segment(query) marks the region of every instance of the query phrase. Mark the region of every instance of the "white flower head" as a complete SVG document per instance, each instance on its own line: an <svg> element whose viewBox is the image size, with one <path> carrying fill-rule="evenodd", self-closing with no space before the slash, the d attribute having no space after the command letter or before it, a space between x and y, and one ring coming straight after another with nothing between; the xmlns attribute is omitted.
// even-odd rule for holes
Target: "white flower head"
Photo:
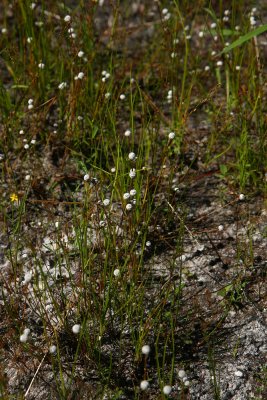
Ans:
<svg viewBox="0 0 267 400"><path fill-rule="evenodd" d="M58 89L62 90L67 87L67 83L66 82L62 82L58 85Z"/></svg>
<svg viewBox="0 0 267 400"><path fill-rule="evenodd" d="M149 345L144 345L142 348L142 354L147 355L150 353L151 349Z"/></svg>
<svg viewBox="0 0 267 400"><path fill-rule="evenodd" d="M57 347L55 345L51 345L49 348L49 353L51 354L55 354L57 350Z"/></svg>
<svg viewBox="0 0 267 400"><path fill-rule="evenodd" d="M65 23L66 22L70 22L71 20L71 16L70 15L66 15L64 18Z"/></svg>
<svg viewBox="0 0 267 400"><path fill-rule="evenodd" d="M90 178L89 174L85 174L83 178L85 180L83 181L88 181Z"/></svg>
<svg viewBox="0 0 267 400"><path fill-rule="evenodd" d="M186 372L182 369L178 371L178 376L181 380L182 379L186 377Z"/></svg>
<svg viewBox="0 0 267 400"><path fill-rule="evenodd" d="M107 198L103 200L103 204L104 206L108 206L110 204L110 200Z"/></svg>
<svg viewBox="0 0 267 400"><path fill-rule="evenodd" d="M129 199L130 195L131 194L127 192L123 194L123 199L125 200Z"/></svg>
<svg viewBox="0 0 267 400"><path fill-rule="evenodd" d="M77 76L78 79L82 80L84 77L84 73L83 72L79 72Z"/></svg>
<svg viewBox="0 0 267 400"><path fill-rule="evenodd" d="M41 62L41 63L38 64L39 69L44 69L45 68L45 64Z"/></svg>
<svg viewBox="0 0 267 400"><path fill-rule="evenodd" d="M130 203L129 202L126 206L126 210L129 211L132 209L132 204Z"/></svg>
<svg viewBox="0 0 267 400"><path fill-rule="evenodd" d="M120 273L120 270L119 269L115 269L113 273L115 277L119 277Z"/></svg>
<svg viewBox="0 0 267 400"><path fill-rule="evenodd" d="M126 97L125 94L122 94L119 96L120 100L125 100Z"/></svg>
<svg viewBox="0 0 267 400"><path fill-rule="evenodd" d="M174 132L170 132L168 136L170 140L174 139L175 135L175 133Z"/></svg>
<svg viewBox="0 0 267 400"><path fill-rule="evenodd" d="M136 156L134 152L130 152L128 156L129 160L133 160L131 161L135 160Z"/></svg>
<svg viewBox="0 0 267 400"><path fill-rule="evenodd" d="M80 324L76 324L72 327L72 331L74 334L78 334L80 332L81 326Z"/></svg>
<svg viewBox="0 0 267 400"><path fill-rule="evenodd" d="M245 200L245 195L241 193L239 196L239 200L241 201Z"/></svg>
<svg viewBox="0 0 267 400"><path fill-rule="evenodd" d="M78 53L78 57L81 58L84 56L84 53L81 49Z"/></svg>
<svg viewBox="0 0 267 400"><path fill-rule="evenodd" d="M147 380L143 380L142 382L141 380L140 386L141 390L145 391L146 390L149 388L149 382Z"/></svg>
<svg viewBox="0 0 267 400"><path fill-rule="evenodd" d="M129 137L131 135L131 131L129 129L125 131L124 134L125 137Z"/></svg>
<svg viewBox="0 0 267 400"><path fill-rule="evenodd" d="M169 385L165 385L163 388L163 393L168 396L171 392L172 391L172 387Z"/></svg>
<svg viewBox="0 0 267 400"><path fill-rule="evenodd" d="M135 189L131 189L133 190L130 190L130 196L135 196L137 192Z"/></svg>
<svg viewBox="0 0 267 400"><path fill-rule="evenodd" d="M135 168L131 169L130 170L129 175L131 179L135 178L136 174L136 172Z"/></svg>
<svg viewBox="0 0 267 400"><path fill-rule="evenodd" d="M218 228L219 231L223 231L224 230L224 226L223 225L219 225Z"/></svg>
<svg viewBox="0 0 267 400"><path fill-rule="evenodd" d="M27 39L27 43L30 44L33 40L33 38L32 37L28 37Z"/></svg>

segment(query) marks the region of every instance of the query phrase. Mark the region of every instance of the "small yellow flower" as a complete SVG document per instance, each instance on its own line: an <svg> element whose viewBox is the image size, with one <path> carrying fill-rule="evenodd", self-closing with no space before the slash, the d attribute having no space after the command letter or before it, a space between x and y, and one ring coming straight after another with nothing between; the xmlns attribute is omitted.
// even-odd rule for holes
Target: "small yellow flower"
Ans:
<svg viewBox="0 0 267 400"><path fill-rule="evenodd" d="M13 192L10 196L11 203L12 202L18 202L18 195L14 193Z"/></svg>

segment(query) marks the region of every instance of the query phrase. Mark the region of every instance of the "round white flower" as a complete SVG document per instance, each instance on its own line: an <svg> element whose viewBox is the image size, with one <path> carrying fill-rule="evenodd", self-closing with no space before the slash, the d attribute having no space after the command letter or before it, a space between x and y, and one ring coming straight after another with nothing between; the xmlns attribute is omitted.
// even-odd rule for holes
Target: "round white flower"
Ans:
<svg viewBox="0 0 267 400"><path fill-rule="evenodd" d="M120 100L125 100L126 97L125 94L122 94L119 96Z"/></svg>
<svg viewBox="0 0 267 400"><path fill-rule="evenodd" d="M150 247L151 245L151 241L147 241L146 244L147 247Z"/></svg>
<svg viewBox="0 0 267 400"><path fill-rule="evenodd" d="M245 195L241 193L239 196L239 200L243 201L245 199Z"/></svg>
<svg viewBox="0 0 267 400"><path fill-rule="evenodd" d="M129 129L124 132L124 136L129 137L131 135L131 131Z"/></svg>
<svg viewBox="0 0 267 400"><path fill-rule="evenodd" d="M174 139L175 135L175 133L174 132L170 132L168 136L170 140Z"/></svg>
<svg viewBox="0 0 267 400"><path fill-rule="evenodd" d="M67 83L65 82L63 82L58 85L58 89L63 90L65 87L66 89Z"/></svg>
<svg viewBox="0 0 267 400"><path fill-rule="evenodd" d="M224 64L223 63L222 61L217 61L216 65L218 66L216 67L220 67Z"/></svg>
<svg viewBox="0 0 267 400"><path fill-rule="evenodd" d="M132 209L132 204L130 203L129 202L126 206L126 210L129 211Z"/></svg>
<svg viewBox="0 0 267 400"><path fill-rule="evenodd" d="M26 150L29 149L29 144L25 144L24 147Z"/></svg>
<svg viewBox="0 0 267 400"><path fill-rule="evenodd" d="M151 349L149 345L144 345L142 348L142 354L147 355L150 353Z"/></svg>
<svg viewBox="0 0 267 400"><path fill-rule="evenodd" d="M179 378L184 379L182 378L186 377L186 372L183 370L179 370L178 373Z"/></svg>
<svg viewBox="0 0 267 400"><path fill-rule="evenodd" d="M38 65L39 69L44 69L45 68L45 64L43 63L39 63Z"/></svg>
<svg viewBox="0 0 267 400"><path fill-rule="evenodd" d="M71 16L70 15L66 15L64 18L65 23L66 22L70 22L71 18Z"/></svg>
<svg viewBox="0 0 267 400"><path fill-rule="evenodd" d="M105 94L105 98L107 99L112 95L110 94L112 93L108 92L106 93Z"/></svg>
<svg viewBox="0 0 267 400"><path fill-rule="evenodd" d="M20 336L20 342L25 343L26 343L28 339L28 335L23 334L21 335Z"/></svg>
<svg viewBox="0 0 267 400"><path fill-rule="evenodd" d="M57 350L57 347L55 345L51 345L49 348L49 353L51 354L55 354Z"/></svg>
<svg viewBox="0 0 267 400"><path fill-rule="evenodd" d="M27 43L31 44L30 43L34 40L33 39L32 37L28 37L27 39Z"/></svg>
<svg viewBox="0 0 267 400"><path fill-rule="evenodd" d="M223 225L219 225L218 228L219 231L223 231L224 230L224 226Z"/></svg>
<svg viewBox="0 0 267 400"><path fill-rule="evenodd" d="M74 334L78 334L80 332L81 326L80 324L76 324L72 327L72 331Z"/></svg>
<svg viewBox="0 0 267 400"><path fill-rule="evenodd" d="M81 58L84 56L84 52L83 51L79 51L78 53L78 57Z"/></svg>
<svg viewBox="0 0 267 400"><path fill-rule="evenodd" d="M19 133L21 135L25 134L24 133L24 130L20 130Z"/></svg>
<svg viewBox="0 0 267 400"><path fill-rule="evenodd" d="M123 199L125 200L129 199L130 195L131 194L127 192L123 194Z"/></svg>
<svg viewBox="0 0 267 400"><path fill-rule="evenodd" d="M79 72L77 76L77 78L81 80L82 79L84 78L84 73L83 72Z"/></svg>
<svg viewBox="0 0 267 400"><path fill-rule="evenodd" d="M118 277L120 274L120 270L119 269L115 269L113 273L115 277Z"/></svg>
<svg viewBox="0 0 267 400"><path fill-rule="evenodd" d="M134 152L130 152L128 156L129 160L135 160L136 156Z"/></svg>
<svg viewBox="0 0 267 400"><path fill-rule="evenodd" d="M135 196L137 192L135 191L137 190L133 189L131 190L130 191L130 196Z"/></svg>
<svg viewBox="0 0 267 400"><path fill-rule="evenodd" d="M30 333L30 329L29 328L25 328L23 332L24 335L28 336Z"/></svg>
<svg viewBox="0 0 267 400"><path fill-rule="evenodd" d="M149 382L147 380L143 380L140 384L140 386L141 390L145 391L146 390L149 388Z"/></svg>
<svg viewBox="0 0 267 400"><path fill-rule="evenodd" d="M129 175L131 179L135 178L136 174L136 170L133 168L134 169L130 169Z"/></svg>
<svg viewBox="0 0 267 400"><path fill-rule="evenodd" d="M110 204L110 200L108 199L104 199L103 204L104 206L108 206Z"/></svg>
<svg viewBox="0 0 267 400"><path fill-rule="evenodd" d="M83 181L88 181L90 178L89 174L85 174L83 179L85 180Z"/></svg>
<svg viewBox="0 0 267 400"><path fill-rule="evenodd" d="M169 395L171 393L172 389L173 388L169 385L167 385L163 387L163 392L165 395Z"/></svg>

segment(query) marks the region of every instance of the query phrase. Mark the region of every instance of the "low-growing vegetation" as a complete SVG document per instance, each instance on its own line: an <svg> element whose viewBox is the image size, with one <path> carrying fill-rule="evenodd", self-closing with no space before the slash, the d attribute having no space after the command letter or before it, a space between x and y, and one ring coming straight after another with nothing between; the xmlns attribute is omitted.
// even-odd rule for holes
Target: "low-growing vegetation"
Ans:
<svg viewBox="0 0 267 400"><path fill-rule="evenodd" d="M0 165L1 169L0 296L0 396L4 399L157 399L243 400L266 398L266 244L267 137L266 102L267 9L264 1L163 1L142 0L54 1L3 0L0 4Z"/></svg>

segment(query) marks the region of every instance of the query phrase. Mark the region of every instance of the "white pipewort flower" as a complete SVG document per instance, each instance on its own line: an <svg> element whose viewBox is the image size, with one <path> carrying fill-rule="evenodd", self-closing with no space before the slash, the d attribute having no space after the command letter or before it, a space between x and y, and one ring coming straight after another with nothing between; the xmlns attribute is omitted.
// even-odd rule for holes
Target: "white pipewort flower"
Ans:
<svg viewBox="0 0 267 400"><path fill-rule="evenodd" d="M45 64L41 62L41 63L38 64L39 69L44 69L45 68Z"/></svg>
<svg viewBox="0 0 267 400"><path fill-rule="evenodd" d="M210 27L211 29L215 29L217 25L214 21L213 23L210 24Z"/></svg>
<svg viewBox="0 0 267 400"><path fill-rule="evenodd" d="M151 349L149 345L144 345L142 348L142 354L147 355L150 353Z"/></svg>
<svg viewBox="0 0 267 400"><path fill-rule="evenodd" d="M70 22L71 18L71 16L70 15L66 15L64 18L65 23L66 22Z"/></svg>
<svg viewBox="0 0 267 400"><path fill-rule="evenodd" d="M31 179L31 174L30 176L29 174L25 176L25 180L28 181Z"/></svg>
<svg viewBox="0 0 267 400"><path fill-rule="evenodd" d="M83 72L79 72L77 76L78 79L82 80L84 77L84 73Z"/></svg>
<svg viewBox="0 0 267 400"><path fill-rule="evenodd" d="M78 53L78 57L81 58L84 56L84 53L81 49Z"/></svg>
<svg viewBox="0 0 267 400"><path fill-rule="evenodd" d="M105 200L104 198L103 204L104 206L108 206L110 204L110 200L106 198Z"/></svg>
<svg viewBox="0 0 267 400"><path fill-rule="evenodd" d="M168 136L170 140L174 139L175 135L175 133L174 132L170 132Z"/></svg>
<svg viewBox="0 0 267 400"><path fill-rule="evenodd" d="M2 28L1 31L2 34L6 34L7 33L7 29L6 28Z"/></svg>
<svg viewBox="0 0 267 400"><path fill-rule="evenodd" d="M171 17L171 13L166 13L168 14L164 15L163 19L164 21L168 21Z"/></svg>
<svg viewBox="0 0 267 400"><path fill-rule="evenodd" d="M114 167L111 168L111 173L115 173L116 172L116 168Z"/></svg>
<svg viewBox="0 0 267 400"><path fill-rule="evenodd" d="M132 209L132 204L130 203L129 202L126 206L126 210L129 211Z"/></svg>
<svg viewBox="0 0 267 400"><path fill-rule="evenodd" d="M102 220L99 222L99 226L102 227L100 228L105 227L106 223L106 221Z"/></svg>
<svg viewBox="0 0 267 400"><path fill-rule="evenodd" d="M216 66L220 68L223 64L223 62L219 60L220 61L217 61L216 65L218 65Z"/></svg>
<svg viewBox="0 0 267 400"><path fill-rule="evenodd" d="M19 133L21 135L25 134L24 133L24 130L20 130Z"/></svg>
<svg viewBox="0 0 267 400"><path fill-rule="evenodd" d="M83 178L85 180L83 181L88 181L90 178L89 174L85 174Z"/></svg>
<svg viewBox="0 0 267 400"><path fill-rule="evenodd" d="M20 335L20 342L25 343L27 342L28 338L28 336L24 334Z"/></svg>
<svg viewBox="0 0 267 400"><path fill-rule="evenodd" d="M55 354L57 350L57 347L55 345L51 345L49 348L49 353L51 354Z"/></svg>
<svg viewBox="0 0 267 400"><path fill-rule="evenodd" d="M27 337L30 333L30 329L29 328L25 328L23 332L23 335L24 333Z"/></svg>
<svg viewBox="0 0 267 400"><path fill-rule="evenodd" d="M115 277L119 277L120 273L120 270L119 269L115 269L113 273Z"/></svg>
<svg viewBox="0 0 267 400"><path fill-rule="evenodd" d="M133 189L131 190L130 191L130 196L135 196L137 192L135 191L137 190Z"/></svg>
<svg viewBox="0 0 267 400"><path fill-rule="evenodd" d="M168 13L168 9L167 8L163 8L162 10L162 14L165 15Z"/></svg>
<svg viewBox="0 0 267 400"><path fill-rule="evenodd" d="M27 43L30 44L33 40L33 38L32 37L28 37L27 39Z"/></svg>
<svg viewBox="0 0 267 400"><path fill-rule="evenodd" d="M184 386L188 387L189 385L190 387L190 382L187 380L184 381Z"/></svg>
<svg viewBox="0 0 267 400"><path fill-rule="evenodd" d="M131 194L127 192L123 194L123 199L125 200L129 199L130 195Z"/></svg>
<svg viewBox="0 0 267 400"><path fill-rule="evenodd" d="M24 147L26 150L29 149L29 144L25 144Z"/></svg>
<svg viewBox="0 0 267 400"><path fill-rule="evenodd" d="M107 99L112 95L110 94L112 93L108 92L106 93L105 94L105 98Z"/></svg>
<svg viewBox="0 0 267 400"><path fill-rule="evenodd" d="M131 131L129 129L125 131L124 134L125 137L129 137L131 135Z"/></svg>
<svg viewBox="0 0 267 400"><path fill-rule="evenodd" d="M74 28L70 27L68 30L69 35L70 34L74 32Z"/></svg>
<svg viewBox="0 0 267 400"><path fill-rule="evenodd" d="M129 160L133 160L132 161L136 159L136 156L134 152L130 152L128 156Z"/></svg>
<svg viewBox="0 0 267 400"><path fill-rule="evenodd" d="M130 169L129 175L131 179L134 179L136 175L136 171L134 167L133 169Z"/></svg>
<svg viewBox="0 0 267 400"><path fill-rule="evenodd" d="M151 245L151 241L147 241L146 243L146 247L150 247Z"/></svg>
<svg viewBox="0 0 267 400"><path fill-rule="evenodd" d="M238 71L240 71L241 67L238 65L236 65L235 69Z"/></svg>
<svg viewBox="0 0 267 400"><path fill-rule="evenodd" d="M186 372L183 370L179 370L178 372L178 376L180 379L184 379L182 378L186 377Z"/></svg>
<svg viewBox="0 0 267 400"><path fill-rule="evenodd" d="M245 200L245 195L241 193L239 196L239 200L241 201Z"/></svg>
<svg viewBox="0 0 267 400"><path fill-rule="evenodd" d="M35 144L36 143L36 139L32 139L31 142L31 144Z"/></svg>
<svg viewBox="0 0 267 400"><path fill-rule="evenodd" d="M146 390L149 388L149 382L147 380L143 380L142 382L141 380L140 386L141 390L145 391Z"/></svg>
<svg viewBox="0 0 267 400"><path fill-rule="evenodd" d="M65 82L63 82L58 85L58 89L62 90L67 87L67 83Z"/></svg>
<svg viewBox="0 0 267 400"><path fill-rule="evenodd" d="M80 324L76 324L72 327L72 331L74 334L78 334L80 332L81 326Z"/></svg>
<svg viewBox="0 0 267 400"><path fill-rule="evenodd" d="M168 396L171 392L172 391L172 387L169 385L165 385L163 388L163 393Z"/></svg>
<svg viewBox="0 0 267 400"><path fill-rule="evenodd" d="M33 11L36 7L36 3L32 2L30 6Z"/></svg>
<svg viewBox="0 0 267 400"><path fill-rule="evenodd" d="M33 99L29 99L28 102L29 105L33 104Z"/></svg>
<svg viewBox="0 0 267 400"><path fill-rule="evenodd" d="M199 37L202 38L204 37L204 32L202 31L201 30L198 34Z"/></svg>
<svg viewBox="0 0 267 400"><path fill-rule="evenodd" d="M79 115L77 118L80 122L81 121L83 120L83 117Z"/></svg>
<svg viewBox="0 0 267 400"><path fill-rule="evenodd" d="M218 228L218 229L220 232L224 230L224 226L223 225L219 225Z"/></svg>
<svg viewBox="0 0 267 400"><path fill-rule="evenodd" d="M120 100L125 100L126 97L125 94L122 94L119 96Z"/></svg>
<svg viewBox="0 0 267 400"><path fill-rule="evenodd" d="M171 56L172 59L176 57L177 57L177 53L176 52L172 52L170 56Z"/></svg>
<svg viewBox="0 0 267 400"><path fill-rule="evenodd" d="M251 16L250 19L250 24L251 26L255 26L256 25L256 21L254 16Z"/></svg>
<svg viewBox="0 0 267 400"><path fill-rule="evenodd" d="M210 66L208 65L206 65L204 69L205 71L209 71L210 70Z"/></svg>
<svg viewBox="0 0 267 400"><path fill-rule="evenodd" d="M228 22L229 21L229 17L228 16L224 16L223 19L224 22Z"/></svg>

